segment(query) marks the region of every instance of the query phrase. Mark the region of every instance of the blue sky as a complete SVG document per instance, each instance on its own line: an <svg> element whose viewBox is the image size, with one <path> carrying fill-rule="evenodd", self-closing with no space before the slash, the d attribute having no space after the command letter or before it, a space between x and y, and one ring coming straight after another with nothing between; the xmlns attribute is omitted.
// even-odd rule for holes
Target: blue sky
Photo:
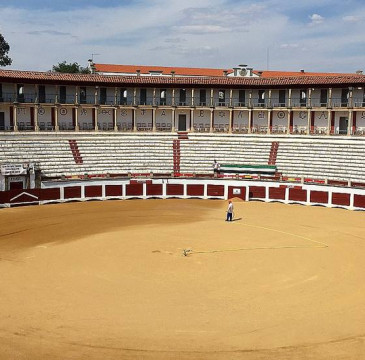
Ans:
<svg viewBox="0 0 365 360"><path fill-rule="evenodd" d="M114 0L103 1L95 0L0 0L0 31L11 46L10 56L14 59L11 69L47 71L60 61L77 62L84 67L93 53L94 61L102 63L171 66L213 67L228 68L244 63L257 69L322 71L335 72L354 72L360 69L365 70L365 51L363 30L365 26L365 2L361 0L307 0L303 1L287 0L261 0L257 1L237 0L136 0L132 1Z"/></svg>

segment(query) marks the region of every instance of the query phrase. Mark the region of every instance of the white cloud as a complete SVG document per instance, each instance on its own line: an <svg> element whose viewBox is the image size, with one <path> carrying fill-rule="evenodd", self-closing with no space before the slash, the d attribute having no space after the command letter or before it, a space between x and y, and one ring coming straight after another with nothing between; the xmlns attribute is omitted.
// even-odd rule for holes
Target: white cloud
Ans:
<svg viewBox="0 0 365 360"><path fill-rule="evenodd" d="M144 65L211 67L228 68L243 62L261 70L267 68L267 49L270 49L270 69L286 70L297 70L303 68L309 71L354 71L365 62L365 50L361 28L365 13L365 4L361 3L356 10L345 8L335 16L321 10L320 16L316 11L318 1L310 0L300 3L283 0L260 0L259 4L234 0L199 0L199 9L196 0L140 0L125 6L118 6L114 8L90 7L70 11L24 10L2 7L0 14L1 31L11 48L10 55L13 59L12 69L48 70L55 64L64 60L85 66L92 53L97 53L96 62ZM342 7L340 0L324 0L326 5L335 4ZM311 26L302 26L306 22Z"/></svg>
<svg viewBox="0 0 365 360"><path fill-rule="evenodd" d="M214 33L218 33L229 32L233 30L230 28L225 27L217 25L188 25L186 26L173 26L171 30L175 31L188 34L197 34Z"/></svg>
<svg viewBox="0 0 365 360"><path fill-rule="evenodd" d="M348 16L344 16L342 19L346 22L350 22L355 23L361 21L361 18L359 16L349 15Z"/></svg>
<svg viewBox="0 0 365 360"><path fill-rule="evenodd" d="M310 25L316 25L320 24L324 22L324 17L320 16L322 15L317 14L313 14L309 17L311 21Z"/></svg>

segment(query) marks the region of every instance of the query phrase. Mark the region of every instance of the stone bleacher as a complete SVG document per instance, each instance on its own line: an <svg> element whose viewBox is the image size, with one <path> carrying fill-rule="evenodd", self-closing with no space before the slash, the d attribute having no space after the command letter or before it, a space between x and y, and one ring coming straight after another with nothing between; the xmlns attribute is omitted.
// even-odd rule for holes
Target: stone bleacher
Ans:
<svg viewBox="0 0 365 360"><path fill-rule="evenodd" d="M16 163L33 162L38 163L43 175L49 177L54 177L90 174L98 175L136 173L171 173L174 169L173 141L178 139L177 134L167 133L140 133L136 134L104 133L80 133L71 134L59 133L13 133L0 135L0 163ZM354 182L365 182L365 139L330 137L326 138L282 135L272 136L190 133L187 139L180 140L179 153L180 173L213 173L213 163L214 159L223 164L253 164L261 165L268 164L272 142L279 142L276 163L278 172L287 177L304 177L316 179L350 180ZM68 140L75 140L83 163L76 164Z"/></svg>

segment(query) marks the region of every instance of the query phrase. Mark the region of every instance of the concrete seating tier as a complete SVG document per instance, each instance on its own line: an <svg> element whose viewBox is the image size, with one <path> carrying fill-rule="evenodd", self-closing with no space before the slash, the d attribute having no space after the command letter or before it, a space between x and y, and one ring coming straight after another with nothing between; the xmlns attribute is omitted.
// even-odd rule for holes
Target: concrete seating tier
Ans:
<svg viewBox="0 0 365 360"><path fill-rule="evenodd" d="M147 172L164 173L173 171L173 140L177 136L167 135L124 135L120 134L112 135L98 134L90 136L90 134L20 134L0 135L0 163L16 163L33 162L38 163L43 175L50 177L58 177L62 175L104 174L108 173L113 174L132 172ZM69 145L69 140L76 140L80 154L83 160L83 164L76 164Z"/></svg>

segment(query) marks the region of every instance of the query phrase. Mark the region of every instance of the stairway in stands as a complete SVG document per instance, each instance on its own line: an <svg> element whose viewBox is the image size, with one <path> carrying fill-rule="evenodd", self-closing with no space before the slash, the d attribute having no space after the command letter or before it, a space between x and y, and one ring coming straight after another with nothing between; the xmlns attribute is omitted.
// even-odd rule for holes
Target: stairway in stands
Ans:
<svg viewBox="0 0 365 360"><path fill-rule="evenodd" d="M276 165L277 155L279 144L279 142L272 142L270 152L268 163L268 165Z"/></svg>
<svg viewBox="0 0 365 360"><path fill-rule="evenodd" d="M180 172L180 140L178 139L174 140L173 141L173 170L175 175L179 174Z"/></svg>
<svg viewBox="0 0 365 360"><path fill-rule="evenodd" d="M75 163L78 164L83 164L83 160L79 150L78 148L77 141L75 140L68 140L69 142L70 149L73 155Z"/></svg>

